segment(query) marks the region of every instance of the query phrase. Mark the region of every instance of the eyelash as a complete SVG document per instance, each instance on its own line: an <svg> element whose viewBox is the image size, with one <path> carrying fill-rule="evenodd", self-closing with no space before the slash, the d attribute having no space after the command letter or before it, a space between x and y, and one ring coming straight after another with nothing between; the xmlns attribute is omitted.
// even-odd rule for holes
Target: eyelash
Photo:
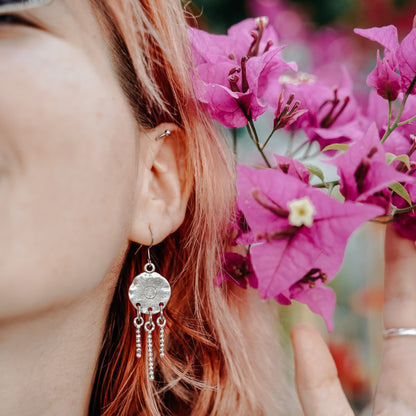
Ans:
<svg viewBox="0 0 416 416"><path fill-rule="evenodd" d="M11 14L7 14L1 15L0 13L0 25L5 24L16 24L27 25L31 26L31 25L28 21L17 15Z"/></svg>

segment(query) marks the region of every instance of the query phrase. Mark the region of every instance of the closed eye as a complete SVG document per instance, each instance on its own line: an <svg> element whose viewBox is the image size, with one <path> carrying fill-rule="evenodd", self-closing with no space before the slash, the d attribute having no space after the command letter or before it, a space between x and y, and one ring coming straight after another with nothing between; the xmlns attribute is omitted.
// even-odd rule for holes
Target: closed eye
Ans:
<svg viewBox="0 0 416 416"><path fill-rule="evenodd" d="M21 17L15 14L0 14L0 26L5 25L23 25L32 27L36 27L36 25Z"/></svg>
<svg viewBox="0 0 416 416"><path fill-rule="evenodd" d="M44 6L52 2L54 0L0 0L0 14L8 14L6 13L21 11Z"/></svg>

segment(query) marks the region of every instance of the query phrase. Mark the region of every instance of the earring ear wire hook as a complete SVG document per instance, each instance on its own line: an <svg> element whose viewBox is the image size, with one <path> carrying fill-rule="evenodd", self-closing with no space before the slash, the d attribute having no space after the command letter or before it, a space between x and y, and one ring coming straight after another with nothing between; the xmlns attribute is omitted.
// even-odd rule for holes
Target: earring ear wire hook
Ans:
<svg viewBox="0 0 416 416"><path fill-rule="evenodd" d="M149 229L151 236L151 242L147 250L147 254L148 252L147 259L149 263L151 259L150 256L150 249L152 248L153 244L153 233L152 233L150 225L149 224ZM143 245L144 244L140 244L136 250L135 253L136 256L141 249L142 249Z"/></svg>
<svg viewBox="0 0 416 416"><path fill-rule="evenodd" d="M147 263L151 263L150 249L153 247L153 241L154 243L153 236L153 235L150 224L149 225L149 229L151 236L151 242L147 250Z"/></svg>

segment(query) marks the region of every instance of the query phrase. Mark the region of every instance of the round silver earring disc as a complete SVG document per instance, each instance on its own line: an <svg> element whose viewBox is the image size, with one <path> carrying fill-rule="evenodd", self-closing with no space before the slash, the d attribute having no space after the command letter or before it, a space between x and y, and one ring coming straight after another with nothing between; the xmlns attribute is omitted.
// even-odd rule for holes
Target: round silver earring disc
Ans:
<svg viewBox="0 0 416 416"><path fill-rule="evenodd" d="M135 307L140 304L141 313L148 314L151 307L151 313L154 314L160 312L160 305L162 302L165 307L171 296L171 290L169 282L161 275L155 272L143 272L135 277L129 289L129 296L130 300Z"/></svg>

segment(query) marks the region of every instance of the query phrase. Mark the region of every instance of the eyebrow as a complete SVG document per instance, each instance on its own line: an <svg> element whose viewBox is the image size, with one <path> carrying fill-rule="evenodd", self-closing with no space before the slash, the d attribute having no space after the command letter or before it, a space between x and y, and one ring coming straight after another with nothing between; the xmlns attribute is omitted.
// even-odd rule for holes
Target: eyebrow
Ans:
<svg viewBox="0 0 416 416"><path fill-rule="evenodd" d="M9 12L14 12L18 11L25 10L46 5L52 2L54 0L0 0L0 13Z"/></svg>

